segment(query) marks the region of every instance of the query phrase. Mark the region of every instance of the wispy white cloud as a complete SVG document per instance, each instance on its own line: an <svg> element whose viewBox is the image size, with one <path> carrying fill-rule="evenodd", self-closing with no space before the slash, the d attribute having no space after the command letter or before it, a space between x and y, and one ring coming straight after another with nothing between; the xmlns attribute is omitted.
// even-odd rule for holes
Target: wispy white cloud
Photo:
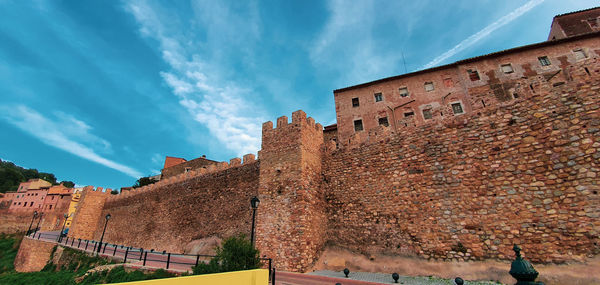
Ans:
<svg viewBox="0 0 600 285"><path fill-rule="evenodd" d="M423 68L428 68L436 66L460 52L473 45L486 37L499 28L515 20L546 0L531 0L484 28L478 32L470 36L449 50L443 53L422 67Z"/></svg>
<svg viewBox="0 0 600 285"><path fill-rule="evenodd" d="M92 129L88 124L68 114L61 112L53 112L54 118L52 119L24 105L18 105L14 106L0 106L1 118L44 143L48 145L65 151L80 157L97 163L116 170L132 177L137 178L141 176L140 172L132 168L108 159L97 153L100 152L111 152L111 147L109 142L94 135L90 132Z"/></svg>
<svg viewBox="0 0 600 285"><path fill-rule="evenodd" d="M241 47L249 43L247 39L244 44L244 39L258 37L260 33L255 24L237 21L234 15L227 17L223 16L233 14L222 3L204 4L196 2L192 5L197 17L190 22L200 26L210 39L206 42L195 41L193 36L182 34L183 30L189 30L189 26L181 26L164 14L162 9L154 7L145 1L125 2L125 10L134 16L140 27L140 34L157 41L164 61L169 64L170 69L160 73L165 83L171 87L179 102L191 115L193 119L206 127L209 131L223 146L239 155L256 152L260 148L261 123L265 120L257 115L256 107L244 97L257 97L250 89L240 87L233 81L223 79L221 74L226 67L206 59L208 54L218 59L222 50L237 44ZM217 41L218 38L225 38L227 42Z"/></svg>

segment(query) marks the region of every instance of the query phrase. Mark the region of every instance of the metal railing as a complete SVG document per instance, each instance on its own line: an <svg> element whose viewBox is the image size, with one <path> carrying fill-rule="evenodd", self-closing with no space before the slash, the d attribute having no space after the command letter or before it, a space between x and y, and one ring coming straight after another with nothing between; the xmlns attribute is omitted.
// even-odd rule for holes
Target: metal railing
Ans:
<svg viewBox="0 0 600 285"><path fill-rule="evenodd" d="M64 246L123 261L123 263L130 263L145 267L163 268L169 270L177 270L188 271L200 263L208 263L215 255L171 253L166 251L160 252L145 249L108 243L104 243L100 244L99 241L74 238L56 233L33 231L29 236L34 239L51 241L56 242ZM260 260L269 271L269 276L272 281L275 274L271 258L261 257Z"/></svg>

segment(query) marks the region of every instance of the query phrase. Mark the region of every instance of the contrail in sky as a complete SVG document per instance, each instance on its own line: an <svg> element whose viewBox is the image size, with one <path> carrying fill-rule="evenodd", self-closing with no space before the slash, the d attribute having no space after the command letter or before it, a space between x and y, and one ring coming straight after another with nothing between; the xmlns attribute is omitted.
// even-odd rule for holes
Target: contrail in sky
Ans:
<svg viewBox="0 0 600 285"><path fill-rule="evenodd" d="M494 31L503 26L513 21L527 12L538 5L544 2L546 0L531 0L523 5L489 25L483 29L467 38L455 46L451 49L445 52L428 63L422 67L423 69L430 68L439 64L449 58L455 55L459 52L473 45L490 34Z"/></svg>

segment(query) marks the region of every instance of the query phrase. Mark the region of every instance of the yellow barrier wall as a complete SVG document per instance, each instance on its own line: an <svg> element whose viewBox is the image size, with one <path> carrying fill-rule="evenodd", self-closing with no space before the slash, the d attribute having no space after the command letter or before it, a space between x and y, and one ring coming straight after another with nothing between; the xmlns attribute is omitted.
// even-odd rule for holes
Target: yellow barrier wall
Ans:
<svg viewBox="0 0 600 285"><path fill-rule="evenodd" d="M116 284L142 284L157 285L161 284L190 285L192 284L197 285L233 285L231 284L240 285L268 285L268 270L264 269L257 269L252 270L222 273L202 275L190 276L143 281L120 283L113 283Z"/></svg>

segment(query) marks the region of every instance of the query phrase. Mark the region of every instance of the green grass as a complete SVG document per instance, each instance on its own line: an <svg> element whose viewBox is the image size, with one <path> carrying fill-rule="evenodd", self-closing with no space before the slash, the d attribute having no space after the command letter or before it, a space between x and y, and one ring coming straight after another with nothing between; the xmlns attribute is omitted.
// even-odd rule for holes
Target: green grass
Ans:
<svg viewBox="0 0 600 285"><path fill-rule="evenodd" d="M23 236L22 234L14 234L10 235L0 234L0 284L23 285L34 285L38 284L51 285L92 284L103 284L146 280L175 277L175 275L164 270L158 270L149 274L145 274L138 270L126 272L122 265L112 269L93 273L86 276L78 283L74 280L79 279L90 269L101 265L110 264L108 260L94 256L90 256L85 253L68 248L64 249L61 259L63 262L58 266L51 263L47 264L41 272L23 273L19 273L14 270L14 261Z"/></svg>

